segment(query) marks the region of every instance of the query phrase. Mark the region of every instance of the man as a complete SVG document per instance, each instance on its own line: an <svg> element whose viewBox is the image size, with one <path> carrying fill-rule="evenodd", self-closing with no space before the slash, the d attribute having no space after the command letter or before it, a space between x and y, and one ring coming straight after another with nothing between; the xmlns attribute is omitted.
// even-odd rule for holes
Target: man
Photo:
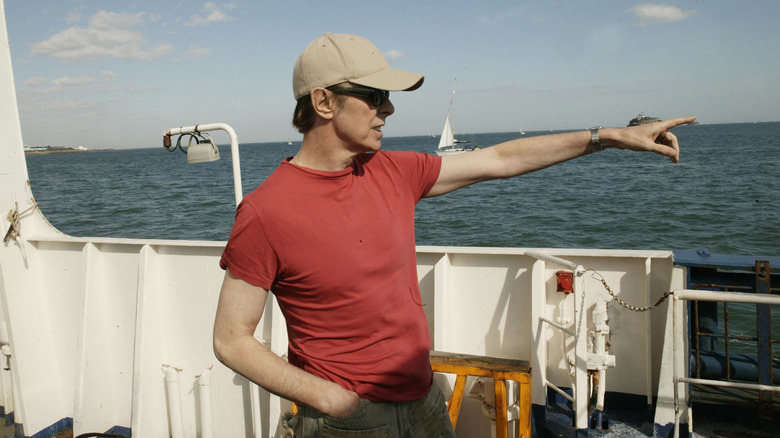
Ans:
<svg viewBox="0 0 780 438"><path fill-rule="evenodd" d="M674 126L694 121L695 117L675 119L638 127L588 131L520 139L460 155L441 157L404 151L381 152L382 127L394 110L388 91L410 91L422 86L423 76L391 68L373 43L357 35L327 34L312 42L301 54L294 67L293 86L297 103L293 123L304 135L299 153L283 161L274 173L241 203L221 264L226 271L214 328L214 351L224 364L271 392L296 402L301 408L297 416L285 423L299 436L352 436L360 430L368 436L419 437L454 436L442 395L433 383L428 357L429 334L419 295L414 236L414 207L421 198L441 195L480 181L517 176L609 147L654 152L679 161L678 139L668 131ZM289 364L265 348L253 337L270 289L276 296L287 323L289 338Z"/></svg>

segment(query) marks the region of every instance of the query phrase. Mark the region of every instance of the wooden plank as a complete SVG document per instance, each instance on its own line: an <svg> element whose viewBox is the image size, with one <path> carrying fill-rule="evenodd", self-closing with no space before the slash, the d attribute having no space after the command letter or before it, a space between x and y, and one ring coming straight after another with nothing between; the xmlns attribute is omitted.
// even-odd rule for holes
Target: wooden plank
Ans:
<svg viewBox="0 0 780 438"><path fill-rule="evenodd" d="M439 365L444 366L448 365L472 368L478 368L489 371L497 371L515 373L530 373L530 366L528 361L504 358L478 356L465 354L448 353L432 351L430 354L430 360L432 365Z"/></svg>

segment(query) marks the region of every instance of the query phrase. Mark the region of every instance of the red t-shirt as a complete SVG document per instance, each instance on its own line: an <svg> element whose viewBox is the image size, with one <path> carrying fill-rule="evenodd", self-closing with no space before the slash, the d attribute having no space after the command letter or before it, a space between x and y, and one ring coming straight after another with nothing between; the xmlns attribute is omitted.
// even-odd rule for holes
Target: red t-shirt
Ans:
<svg viewBox="0 0 780 438"><path fill-rule="evenodd" d="M402 151L388 152L358 155L351 168L336 172L315 171L284 161L261 186L244 198L237 211L234 225L220 264L235 276L249 283L273 291L288 324L289 362L313 374L337 383L372 401L412 401L425 396L431 387L432 375L429 360L430 339L418 285L414 231L414 212L417 202L431 189L439 175L441 159L431 155Z"/></svg>

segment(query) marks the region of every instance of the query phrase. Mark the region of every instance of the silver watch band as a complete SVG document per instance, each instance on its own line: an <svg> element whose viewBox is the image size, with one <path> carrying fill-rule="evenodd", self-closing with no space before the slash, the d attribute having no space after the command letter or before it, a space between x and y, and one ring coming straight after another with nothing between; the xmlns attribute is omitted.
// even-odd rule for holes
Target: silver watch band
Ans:
<svg viewBox="0 0 780 438"><path fill-rule="evenodd" d="M592 128L590 129L591 137L591 142L594 147L595 151L603 151L604 149L602 145L600 144L599 133L599 128Z"/></svg>

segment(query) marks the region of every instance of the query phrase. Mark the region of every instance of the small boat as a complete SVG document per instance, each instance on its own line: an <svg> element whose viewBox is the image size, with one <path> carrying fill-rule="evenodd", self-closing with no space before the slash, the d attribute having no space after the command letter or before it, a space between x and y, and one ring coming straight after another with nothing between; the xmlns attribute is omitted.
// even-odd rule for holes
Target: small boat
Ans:
<svg viewBox="0 0 780 438"><path fill-rule="evenodd" d="M636 126L646 124L653 123L661 121L661 119L656 117L647 116L640 112L636 117L631 120L627 126Z"/></svg>
<svg viewBox="0 0 780 438"><path fill-rule="evenodd" d="M456 88L454 85L453 90L453 94L448 111L438 146L435 152L440 156L459 154L475 150L476 148L472 146L461 146L461 144L469 144L470 142L462 140L457 140L454 135L452 122L454 111L454 105Z"/></svg>

